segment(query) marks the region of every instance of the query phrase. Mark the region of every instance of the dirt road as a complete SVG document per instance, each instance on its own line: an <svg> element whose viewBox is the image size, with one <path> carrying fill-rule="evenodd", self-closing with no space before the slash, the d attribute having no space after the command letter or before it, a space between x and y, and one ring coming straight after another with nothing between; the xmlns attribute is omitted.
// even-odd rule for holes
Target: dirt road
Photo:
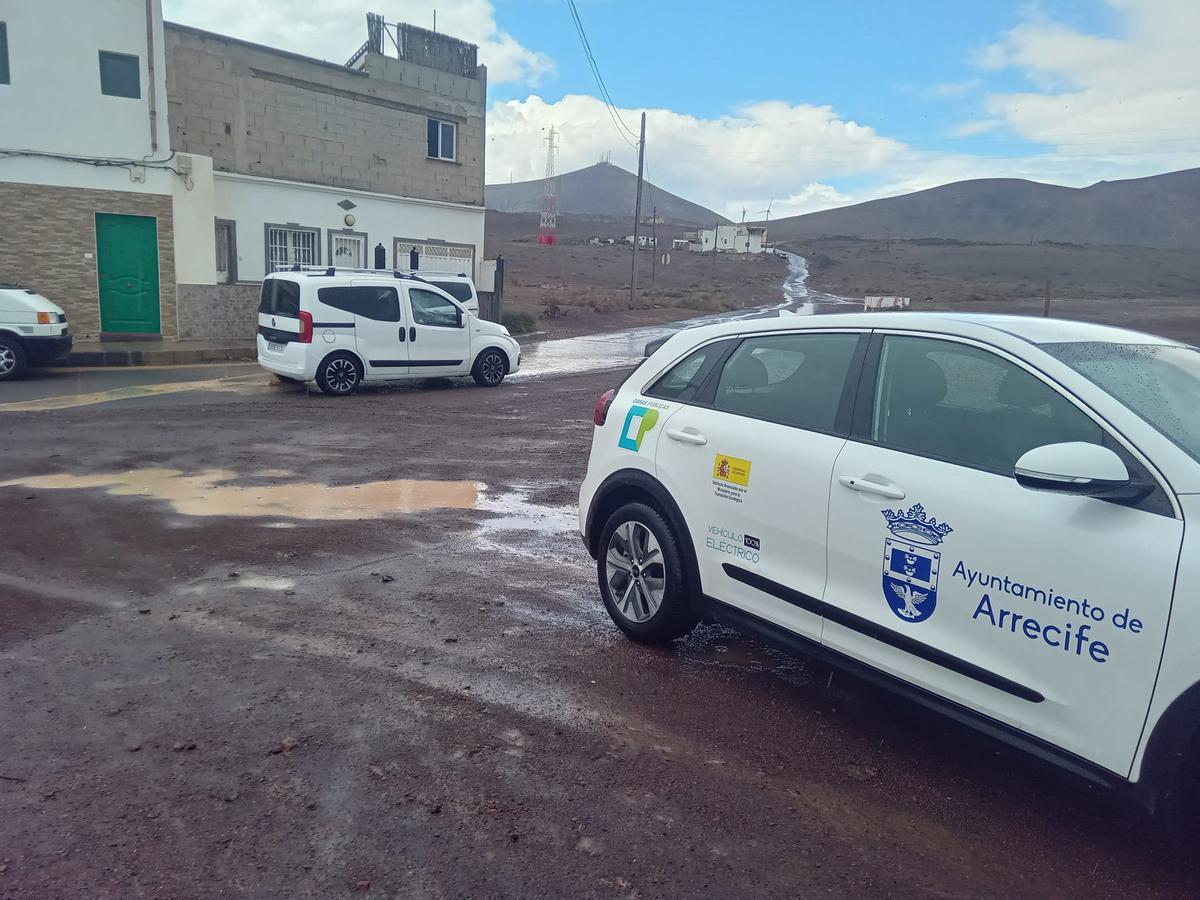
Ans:
<svg viewBox="0 0 1200 900"><path fill-rule="evenodd" d="M1196 896L1200 881L1191 869L1158 853L1143 821L1112 799L857 681L710 626L665 651L630 644L609 624L596 594L593 565L573 530L576 487L585 465L595 398L623 372L524 378L491 391L440 381L335 400L272 386L252 369L176 375L202 388L105 395L138 385L79 375L71 392L26 390L24 411L0 411L5 444L0 480L0 898L401 897Z"/></svg>

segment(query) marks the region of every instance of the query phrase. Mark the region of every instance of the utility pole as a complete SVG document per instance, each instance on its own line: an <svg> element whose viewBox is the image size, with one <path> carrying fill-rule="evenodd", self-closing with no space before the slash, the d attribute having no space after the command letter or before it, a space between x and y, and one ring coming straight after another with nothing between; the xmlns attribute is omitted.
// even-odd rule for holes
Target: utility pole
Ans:
<svg viewBox="0 0 1200 900"><path fill-rule="evenodd" d="M638 166L633 239L633 254L630 293L630 308L634 308L636 304L636 299L638 275L638 245L644 162L646 115L642 111L640 129L640 138L638 146Z"/></svg>
<svg viewBox="0 0 1200 900"><path fill-rule="evenodd" d="M656 236L656 227L657 221L656 206L652 206L652 277L651 284L653 289L655 283L656 265L658 254L658 250Z"/></svg>
<svg viewBox="0 0 1200 900"><path fill-rule="evenodd" d="M713 249L713 262L712 271L715 276L718 248L719 220L714 222Z"/></svg>
<svg viewBox="0 0 1200 900"><path fill-rule="evenodd" d="M1043 310L1043 317L1048 318L1050 314L1051 300L1051 282L1047 280L1045 291Z"/></svg>

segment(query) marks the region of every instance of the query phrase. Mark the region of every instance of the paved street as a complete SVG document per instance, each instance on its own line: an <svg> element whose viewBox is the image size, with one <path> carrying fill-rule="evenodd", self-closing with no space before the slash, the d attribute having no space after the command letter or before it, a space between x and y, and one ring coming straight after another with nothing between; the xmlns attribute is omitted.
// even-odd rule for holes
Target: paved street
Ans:
<svg viewBox="0 0 1200 900"><path fill-rule="evenodd" d="M1197 896L1200 880L1191 865L1160 853L1145 822L1116 800L858 681L709 625L665 651L631 644L607 621L573 518L597 395L623 378L624 370L524 377L487 391L465 381L416 383L337 400L270 383L254 365L52 373L0 388L0 523L0 898L384 897Z"/></svg>

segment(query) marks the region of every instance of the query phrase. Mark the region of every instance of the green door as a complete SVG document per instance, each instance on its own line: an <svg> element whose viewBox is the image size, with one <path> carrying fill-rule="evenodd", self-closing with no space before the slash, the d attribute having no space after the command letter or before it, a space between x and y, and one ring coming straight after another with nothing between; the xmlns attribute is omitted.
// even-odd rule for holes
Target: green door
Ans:
<svg viewBox="0 0 1200 900"><path fill-rule="evenodd" d="M102 332L160 333L160 302L156 220L152 217L96 213L96 239L101 328Z"/></svg>

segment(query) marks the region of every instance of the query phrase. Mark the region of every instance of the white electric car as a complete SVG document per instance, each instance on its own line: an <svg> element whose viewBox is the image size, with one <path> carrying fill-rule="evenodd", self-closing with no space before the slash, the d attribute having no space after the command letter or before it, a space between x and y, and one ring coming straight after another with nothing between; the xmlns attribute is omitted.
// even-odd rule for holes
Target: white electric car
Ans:
<svg viewBox="0 0 1200 900"><path fill-rule="evenodd" d="M597 566L602 598L615 624L637 641L679 638L703 618L844 665L1101 783L1129 787L1151 808L1196 809L1200 769L1200 351L1169 340L1098 325L1021 317L914 313L837 315L735 322L686 330L669 338L596 407L592 451L580 498L580 529Z"/></svg>
<svg viewBox="0 0 1200 900"><path fill-rule="evenodd" d="M353 392L361 383L436 376L473 376L479 385L494 387L520 366L520 346L502 325L480 319L452 297L417 276L399 272L316 267L275 272L264 279L260 298L257 345L259 365L286 380L316 383L324 392L342 396Z"/></svg>

